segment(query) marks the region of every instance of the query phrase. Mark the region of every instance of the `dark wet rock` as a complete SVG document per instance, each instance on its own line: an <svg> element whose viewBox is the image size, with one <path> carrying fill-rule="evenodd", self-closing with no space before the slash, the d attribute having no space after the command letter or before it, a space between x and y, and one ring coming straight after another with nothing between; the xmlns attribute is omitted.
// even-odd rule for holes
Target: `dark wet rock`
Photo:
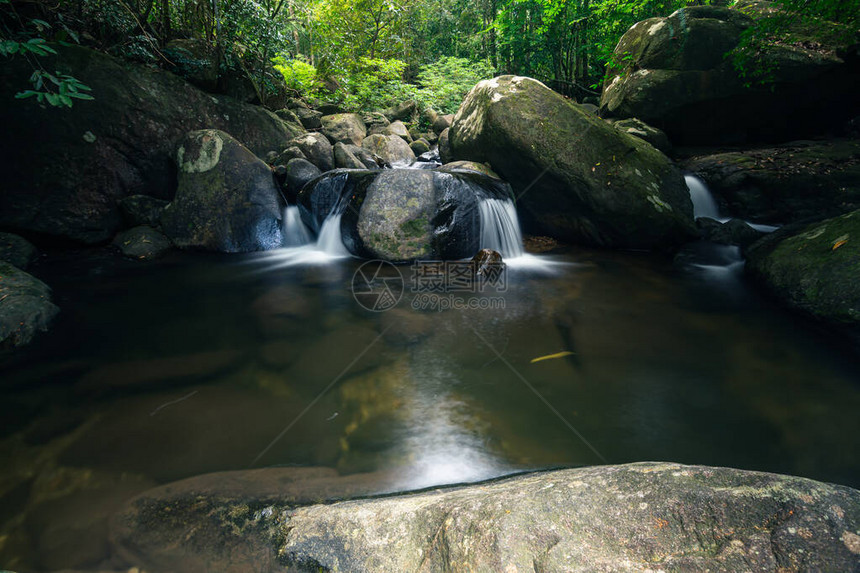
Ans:
<svg viewBox="0 0 860 573"><path fill-rule="evenodd" d="M323 174L315 165L304 159L297 158L290 160L287 166L286 184L290 197L295 197L308 182Z"/></svg>
<svg viewBox="0 0 860 573"><path fill-rule="evenodd" d="M356 256L398 261L426 258L457 259L471 256L479 249L480 223L478 203L482 198L512 198L510 187L503 181L473 172L446 173L430 170L401 169L376 171L335 171L312 182L300 194L298 202L303 219L308 226L318 232L325 218L342 198L348 201L341 222L342 239L347 249Z"/></svg>
<svg viewBox="0 0 860 573"><path fill-rule="evenodd" d="M301 125L301 121L297 114L292 110L288 108L284 108L273 112L284 121L290 123Z"/></svg>
<svg viewBox="0 0 860 573"><path fill-rule="evenodd" d="M373 134L364 139L361 146L376 158L383 163L390 166L396 163L412 163L415 159L415 155L405 140L398 136L392 135Z"/></svg>
<svg viewBox="0 0 860 573"><path fill-rule="evenodd" d="M667 136L664 132L649 125L642 121L635 118L630 118L611 122L613 126L623 132L642 139L664 153L668 153L672 148Z"/></svg>
<svg viewBox="0 0 860 573"><path fill-rule="evenodd" d="M438 143L438 148L440 160L443 164L451 162L453 159L450 143L450 129L447 128L440 133Z"/></svg>
<svg viewBox="0 0 860 573"><path fill-rule="evenodd" d="M277 468L215 474L163 486L132 499L112 522L111 537L120 557L151 570L203 572L217 562L219 571L231 572L263 569L267 571L425 571L474 570L511 571L605 571L661 569L675 571L761 571L810 570L853 571L860 555L860 491L796 477L724 468L645 462L615 466L591 467L527 474L484 484L437 489L421 493L307 505L348 495L357 496L372 492L384 478L360 475L348 480L310 469Z"/></svg>
<svg viewBox="0 0 860 573"><path fill-rule="evenodd" d="M751 246L747 252L747 272L785 305L820 320L835 324L849 325L856 330L860 323L860 226L860 209L846 214L793 230L787 229L778 231Z"/></svg>
<svg viewBox="0 0 860 573"><path fill-rule="evenodd" d="M373 169L379 167L370 152L359 146L350 144L336 143L333 147L335 164L336 168L359 169Z"/></svg>
<svg viewBox="0 0 860 573"><path fill-rule="evenodd" d="M379 132L383 135L393 135L402 138L407 144L412 142L413 139L404 123L401 121L393 121Z"/></svg>
<svg viewBox="0 0 860 573"><path fill-rule="evenodd" d="M292 140L289 145L299 148L304 155L306 159L318 167L323 172L334 169L333 147L327 138L322 133L308 133Z"/></svg>
<svg viewBox="0 0 860 573"><path fill-rule="evenodd" d="M390 121L393 122L398 120L403 121L409 120L413 115L417 113L418 105L414 100L408 100L383 111L383 115Z"/></svg>
<svg viewBox="0 0 860 573"><path fill-rule="evenodd" d="M130 227L145 225L152 227L156 227L160 225L160 220L164 209L169 202L165 200L145 195L133 195L119 200L119 206L122 213L124 222Z"/></svg>
<svg viewBox="0 0 860 573"><path fill-rule="evenodd" d="M456 115L449 136L452 153L457 158L487 163L509 183L520 197L517 205L525 230L572 242L605 247L651 249L671 248L695 235L690 196L681 174L664 155L640 139L622 133L533 79L515 76L502 76L478 83L467 96Z"/></svg>
<svg viewBox="0 0 860 573"><path fill-rule="evenodd" d="M226 252L245 252L278 248L282 242L280 222L282 217L283 197L277 188L270 168L228 134L215 130L204 130L189 133L179 146L176 155L179 174L178 188L175 200L165 208L162 217L162 226L165 233L178 247Z"/></svg>
<svg viewBox="0 0 860 573"><path fill-rule="evenodd" d="M320 129L322 126L321 118L323 113L304 107L296 107L291 109L299 119L302 126L307 129Z"/></svg>
<svg viewBox="0 0 860 573"><path fill-rule="evenodd" d="M159 257L172 248L170 240L160 232L148 226L138 226L118 233L112 243L127 257L139 260L151 260Z"/></svg>
<svg viewBox="0 0 860 573"><path fill-rule="evenodd" d="M0 232L0 262L6 262L22 270L26 270L35 260L38 256L38 252L35 246L25 239L15 234Z"/></svg>
<svg viewBox="0 0 860 573"><path fill-rule="evenodd" d="M474 269L474 273L476 277L482 277L490 275L494 273L496 268L503 264L502 255L497 251L489 249L482 249L474 255L471 261Z"/></svg>
<svg viewBox="0 0 860 573"><path fill-rule="evenodd" d="M416 157L421 155L430 151L430 144L425 140L419 139L410 143L410 147L416 156Z"/></svg>
<svg viewBox="0 0 860 573"><path fill-rule="evenodd" d="M360 145L366 134L367 129L360 115L352 113L340 113L332 115L326 115L321 118L322 128L323 133L328 137L333 145L339 142Z"/></svg>
<svg viewBox="0 0 860 573"><path fill-rule="evenodd" d="M29 343L38 333L47 331L59 311L58 307L51 302L51 289L44 283L7 262L0 262L0 348L19 347Z"/></svg>
<svg viewBox="0 0 860 573"><path fill-rule="evenodd" d="M778 146L721 153L687 159L681 166L700 177L734 216L767 223L786 223L830 216L860 207L860 140L831 140L827 141L797 141Z"/></svg>
<svg viewBox="0 0 860 573"><path fill-rule="evenodd" d="M463 171L480 173L492 178L502 180L487 164L470 161L452 161L454 162L447 163L437 168L437 171L454 173Z"/></svg>
<svg viewBox="0 0 860 573"><path fill-rule="evenodd" d="M731 8L712 6L694 6L683 8L664 18L653 18L637 23L624 34L614 52L617 65L609 67L601 101L604 117L637 118L665 131L675 144L708 144L753 141L777 141L823 133L842 124L860 111L855 85L860 81L860 60L851 44L855 42L835 25L819 22L816 29L825 33L814 40L767 45L750 66L768 70L774 80L763 86L740 77L726 53L737 46L742 34L758 19L777 9L774 4L760 0L743 0ZM801 19L794 19L791 32L801 38L807 37Z"/></svg>
<svg viewBox="0 0 860 573"><path fill-rule="evenodd" d="M3 139L0 146L6 184L0 198L0 226L12 230L30 231L90 244L108 242L124 224L117 202L125 196L142 194L170 200L175 189L175 170L169 161L179 140L192 130L214 128L229 132L259 157L271 150L281 150L299 131L268 111L227 98L204 93L171 73L125 63L98 52L80 47L53 46L60 54L40 58L40 64L49 70L72 75L92 88L95 101L79 101L72 109L43 107L31 100L0 106L0 126L17 137ZM0 98L11 103L34 69L24 57L6 60L0 83Z"/></svg>
<svg viewBox="0 0 860 573"><path fill-rule="evenodd" d="M436 120L432 122L432 127L433 131L437 134L441 134L444 130L450 128L452 124L454 115L452 114L445 114L447 115L438 116Z"/></svg>
<svg viewBox="0 0 860 573"><path fill-rule="evenodd" d="M735 245L743 247L747 247L763 237L765 233L754 228L744 221L739 219L732 219L724 223L707 217L698 217L696 222L701 234L702 238L709 241L726 245Z"/></svg>
<svg viewBox="0 0 860 573"><path fill-rule="evenodd" d="M273 165L281 165L286 166L289 162L291 160L295 158L308 159L302 149L296 145L291 145L278 154L277 157L270 163Z"/></svg>
<svg viewBox="0 0 860 573"><path fill-rule="evenodd" d="M162 50L164 54L174 65L170 70L206 92L213 92L217 89L219 73L217 55L211 42L200 39L177 39L169 41Z"/></svg>
<svg viewBox="0 0 860 573"><path fill-rule="evenodd" d="M186 573L205 573L216 569L221 573L244 573L248 571L286 571L276 552L281 533L279 527L288 520L289 510L295 506L386 491L389 477L381 474L359 474L344 476L329 468L266 468L241 471L213 473L175 482L150 490L131 500L112 520L111 537L118 557L147 571L182 571Z"/></svg>
<svg viewBox="0 0 860 573"><path fill-rule="evenodd" d="M722 468L649 463L565 470L521 476L478 487L465 487L376 500L354 501L300 508L291 514L279 552L288 564L334 570L389 570L406 571L487 568L492 570L611 571L630 568L632 562L649 569L655 561L668 570L776 571L788 568L850 570L858 562L854 533L860 521L860 491L800 478ZM397 546L382 543L382 539L398 538Z"/></svg>

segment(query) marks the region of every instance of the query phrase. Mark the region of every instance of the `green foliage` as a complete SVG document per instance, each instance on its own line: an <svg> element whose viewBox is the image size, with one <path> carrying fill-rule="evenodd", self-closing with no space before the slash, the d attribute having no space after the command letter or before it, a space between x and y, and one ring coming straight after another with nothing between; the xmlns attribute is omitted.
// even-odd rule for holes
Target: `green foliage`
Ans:
<svg viewBox="0 0 860 573"><path fill-rule="evenodd" d="M397 59L374 59L366 57L360 57L351 67L345 83L346 94L343 101L344 106L349 110L360 111L386 108L408 99L414 99L416 92L416 87L403 81L403 73L406 68L406 63Z"/></svg>
<svg viewBox="0 0 860 573"><path fill-rule="evenodd" d="M282 56L279 56L273 59L275 69L281 73L288 89L292 90L307 97L313 98L318 97L320 85L317 76L317 69L312 65L300 58L292 59L288 59Z"/></svg>
<svg viewBox="0 0 860 573"><path fill-rule="evenodd" d="M464 58L453 57L444 57L433 63L421 66L418 76L418 82L421 87L416 93L418 101L425 107L430 107L443 114L455 112L470 89L479 81L493 77L494 71L491 65L487 61L473 62Z"/></svg>
<svg viewBox="0 0 860 573"><path fill-rule="evenodd" d="M22 18L8 0L0 0L0 55L7 57L20 56L26 58L34 70L29 79L32 88L16 93L15 99L35 98L38 103L46 103L54 107L64 107L71 108L74 100L91 100L95 98L85 92L91 89L74 77L58 72L50 73L42 66L40 58L58 53L40 36L49 33L52 27L47 21L37 18ZM72 33L72 38L77 39L76 35Z"/></svg>

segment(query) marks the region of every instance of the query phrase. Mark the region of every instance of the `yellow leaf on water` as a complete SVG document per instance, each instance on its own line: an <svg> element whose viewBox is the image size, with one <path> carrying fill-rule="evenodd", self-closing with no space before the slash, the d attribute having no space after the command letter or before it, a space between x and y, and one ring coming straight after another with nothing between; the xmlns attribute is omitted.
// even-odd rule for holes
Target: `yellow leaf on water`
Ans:
<svg viewBox="0 0 860 573"><path fill-rule="evenodd" d="M832 250L835 250L844 245L848 241L849 237L850 236L846 234L839 237L833 241L832 246Z"/></svg>
<svg viewBox="0 0 860 573"><path fill-rule="evenodd" d="M539 362L545 360L560 358L566 357L567 356L575 354L570 351L564 351L557 353L538 357L531 360L530 363L534 363Z"/></svg>

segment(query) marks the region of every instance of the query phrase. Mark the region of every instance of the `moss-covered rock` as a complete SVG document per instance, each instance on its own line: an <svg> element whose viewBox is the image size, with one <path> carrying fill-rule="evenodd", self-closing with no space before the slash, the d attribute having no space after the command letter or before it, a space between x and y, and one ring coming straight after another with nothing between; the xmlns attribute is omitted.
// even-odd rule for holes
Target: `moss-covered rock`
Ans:
<svg viewBox="0 0 860 573"><path fill-rule="evenodd" d="M18 347L27 344L40 332L47 331L60 309L51 302L51 289L44 283L7 262L0 262L0 348Z"/></svg>
<svg viewBox="0 0 860 573"><path fill-rule="evenodd" d="M411 163L415 161L415 154L404 139L396 135L371 134L362 141L361 147L374 156L378 162L389 166L400 163Z"/></svg>
<svg viewBox="0 0 860 573"><path fill-rule="evenodd" d="M339 113L337 114L322 116L321 121L323 133L328 137L333 145L339 142L356 145L360 145L366 134L366 127L360 115L352 113Z"/></svg>
<svg viewBox="0 0 860 573"><path fill-rule="evenodd" d="M192 130L215 128L231 133L254 153L263 157L269 150L280 151L300 131L268 111L227 98L206 94L171 73L128 64L101 53L81 47L54 46L59 55L40 58L40 64L50 71L70 74L91 87L94 101L78 101L71 110L38 106L34 100L14 101L14 94L24 89L33 70L28 60L18 57L4 62L0 82L0 124L10 136L0 139L0 154L4 167L4 184L0 199L0 227L35 232L90 244L109 241L123 225L117 202L125 196L140 194L171 200L176 187L175 172L170 159L179 140Z"/></svg>
<svg viewBox="0 0 860 573"><path fill-rule="evenodd" d="M0 261L9 263L20 269L25 270L34 261L38 254L37 248L24 238L14 234L0 232Z"/></svg>
<svg viewBox="0 0 860 573"><path fill-rule="evenodd" d="M123 216L124 221L128 227L134 227L144 225L151 227L156 227L160 225L160 221L163 210L169 202L145 195L134 195L124 198L118 203Z"/></svg>
<svg viewBox="0 0 860 573"><path fill-rule="evenodd" d="M860 209L840 216L809 225L798 230L777 232L753 245L748 251L746 269L751 276L763 285L777 298L789 307L826 322L851 326L856 331L860 324Z"/></svg>
<svg viewBox="0 0 860 573"><path fill-rule="evenodd" d="M680 173L664 155L642 140L620 132L600 119L568 101L536 80L514 76L502 76L478 83L470 92L456 114L449 136L452 153L456 158L489 163L493 169L509 182L519 196L518 208L527 230L568 241L601 246L648 249L669 247L685 240L695 233L689 193Z"/></svg>
<svg viewBox="0 0 860 573"><path fill-rule="evenodd" d="M178 247L226 252L245 252L277 248L282 244L281 223L284 201L277 188L270 168L227 133L215 130L202 130L189 133L179 146L176 154L179 176L176 198L165 209L162 216L162 228Z"/></svg>
<svg viewBox="0 0 860 573"><path fill-rule="evenodd" d="M828 217L860 207L860 140L830 140L821 142L799 141L778 146L727 152L690 158L682 163L683 167L701 177L731 214L752 220L779 224Z"/></svg>
<svg viewBox="0 0 860 573"><path fill-rule="evenodd" d="M856 115L860 110L854 87L860 79L860 60L852 52L850 34L827 34L823 37L806 38L800 19L796 19L783 42L768 44L757 57L762 61L749 61L746 67L767 71L773 78L765 86L740 76L727 54L737 46L742 35L754 22L775 9L771 3L759 0L744 0L733 7L697 6L683 8L664 18L653 18L637 23L626 32L615 49L613 62L607 70L601 101L601 111L605 117L637 118L665 131L676 145L783 140L822 133ZM839 27L820 22L818 30Z"/></svg>
<svg viewBox="0 0 860 573"><path fill-rule="evenodd" d="M332 145L322 133L308 133L293 139L290 143L290 147L296 147L302 152L306 159L312 163L323 172L334 169L334 158Z"/></svg>
<svg viewBox="0 0 860 573"><path fill-rule="evenodd" d="M672 148L667 136L663 131L653 127L638 119L634 118L620 120L610 122L614 127L625 133L642 139L664 153L668 153Z"/></svg>

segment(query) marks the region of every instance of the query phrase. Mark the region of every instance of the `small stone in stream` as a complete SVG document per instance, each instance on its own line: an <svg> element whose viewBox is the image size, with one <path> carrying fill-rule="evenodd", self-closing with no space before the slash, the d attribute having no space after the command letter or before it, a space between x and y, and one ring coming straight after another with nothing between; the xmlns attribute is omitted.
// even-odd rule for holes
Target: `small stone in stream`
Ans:
<svg viewBox="0 0 860 573"><path fill-rule="evenodd" d="M60 309L51 302L51 289L44 283L7 262L0 262L0 347L18 347L27 344L40 332L47 331Z"/></svg>
<svg viewBox="0 0 860 573"><path fill-rule="evenodd" d="M139 260L151 260L159 257L172 248L172 244L168 238L158 231L148 226L143 225L118 233L112 242L127 257Z"/></svg>
<svg viewBox="0 0 860 573"><path fill-rule="evenodd" d="M476 277L493 277L496 273L496 269L500 267L503 263L501 254L494 250L488 249L481 249L472 259L472 263Z"/></svg>

